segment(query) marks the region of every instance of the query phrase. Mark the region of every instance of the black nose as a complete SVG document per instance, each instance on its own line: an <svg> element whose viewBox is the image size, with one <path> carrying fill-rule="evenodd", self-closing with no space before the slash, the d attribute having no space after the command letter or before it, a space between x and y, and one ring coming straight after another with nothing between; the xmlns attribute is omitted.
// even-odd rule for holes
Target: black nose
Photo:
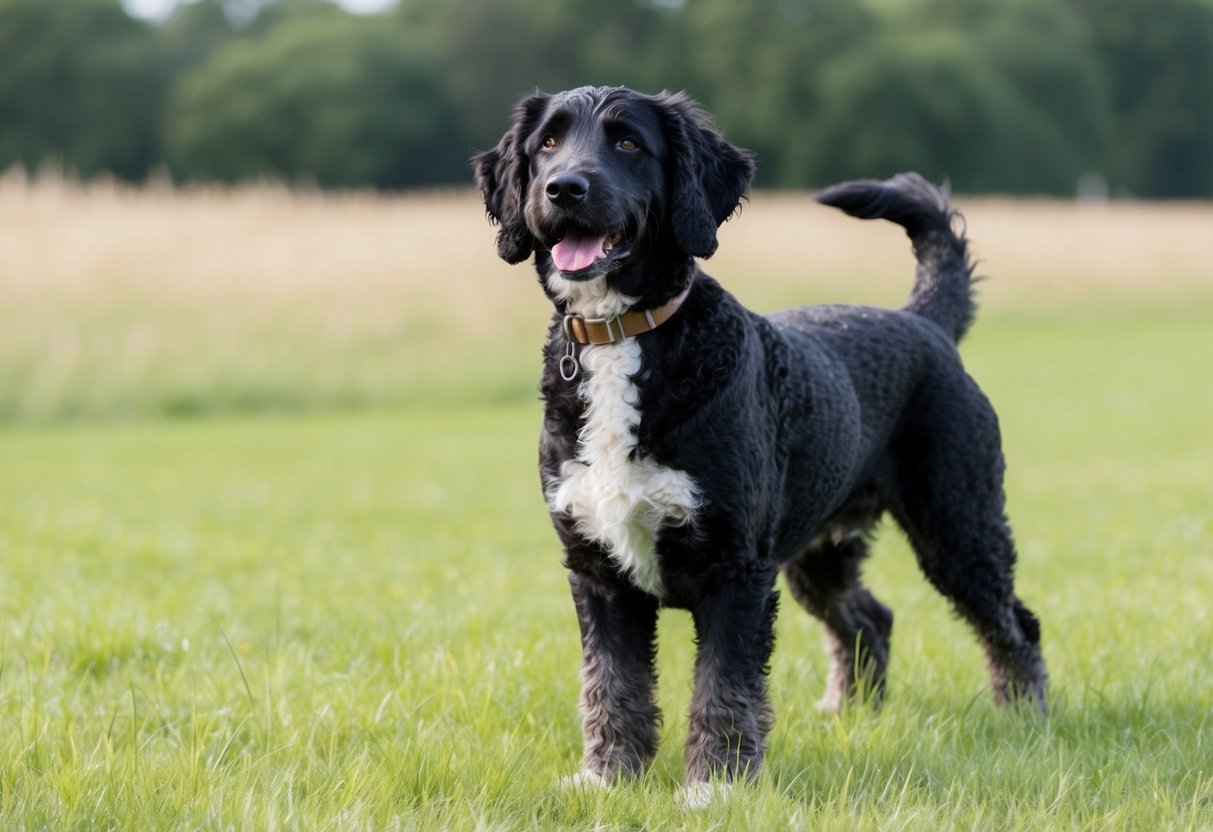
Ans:
<svg viewBox="0 0 1213 832"><path fill-rule="evenodd" d="M545 191L550 201L561 207L569 207L583 200L589 191L589 180L581 174L574 172L564 172L553 176L547 181Z"/></svg>

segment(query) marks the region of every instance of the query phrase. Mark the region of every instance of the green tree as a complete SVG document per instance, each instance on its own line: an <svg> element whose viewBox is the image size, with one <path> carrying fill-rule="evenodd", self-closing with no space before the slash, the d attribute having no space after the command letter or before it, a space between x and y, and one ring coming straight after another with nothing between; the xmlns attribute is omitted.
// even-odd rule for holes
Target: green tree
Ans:
<svg viewBox="0 0 1213 832"><path fill-rule="evenodd" d="M162 61L150 26L127 17L118 0L0 0L0 169L14 163L36 166L49 160L85 178L105 171L130 179L142 178L157 156L156 131L165 84Z"/></svg>
<svg viewBox="0 0 1213 832"><path fill-rule="evenodd" d="M1213 3L1200 0L1153 0L1148 4L1135 0L1069 0L1084 17L1095 39L1104 75L1108 79L1114 99L1116 141L1110 158L1113 184L1144 196L1185 197L1213 195Z"/></svg>
<svg viewBox="0 0 1213 832"><path fill-rule="evenodd" d="M231 20L223 0L195 0L177 6L169 17L157 27L156 35L167 58L170 73L174 78L197 65L218 49L237 36L237 31Z"/></svg>
<svg viewBox="0 0 1213 832"><path fill-rule="evenodd" d="M399 187L464 179L466 151L451 135L454 119L443 84L423 50L396 25L356 18L329 7L289 15L260 35L240 38L224 46L181 78L170 103L166 137L170 167L179 178L237 180L263 176L314 179L320 186L362 186Z"/></svg>
<svg viewBox="0 0 1213 832"><path fill-rule="evenodd" d="M949 177L959 190L979 191L1071 193L1082 173L1104 167L1110 130L1109 96L1083 25L1070 11L1047 0L1024 0L1010 5L989 0L920 0L888 12L880 32L822 69L823 96L816 135L808 143L815 157L811 167L819 177L882 176L903 168L918 168L935 178Z"/></svg>
<svg viewBox="0 0 1213 832"><path fill-rule="evenodd" d="M674 47L665 49L667 73L702 101L731 139L756 151L759 157L758 180L759 185L806 186L833 178L833 171L822 171L814 144L820 131L821 108L829 92L823 80L827 68L864 45L878 24L862 4L846 0L756 0L742 4L733 0L689 0L679 9Z"/></svg>
<svg viewBox="0 0 1213 832"><path fill-rule="evenodd" d="M163 159L180 178L233 180L261 176L314 180L322 185L396 187L468 180L466 156L497 141L516 99L535 88L552 91L582 84L624 84L648 91L682 89L701 101L731 139L759 152L759 185L805 187L849 176L879 176L905 167L951 178L958 189L1069 194L1085 171L1105 172L1114 188L1149 196L1210 196L1213 188L1213 0L809 0L624 0L404 0L392 14L363 20L323 0L193 0L156 26L129 18L119 0L0 0L0 165L53 163L86 178L106 171L135 180Z"/></svg>

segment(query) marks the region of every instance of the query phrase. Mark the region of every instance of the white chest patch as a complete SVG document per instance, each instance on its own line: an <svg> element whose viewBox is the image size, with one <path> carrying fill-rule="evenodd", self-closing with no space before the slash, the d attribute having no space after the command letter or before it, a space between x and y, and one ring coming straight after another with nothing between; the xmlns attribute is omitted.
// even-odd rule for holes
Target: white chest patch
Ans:
<svg viewBox="0 0 1213 832"><path fill-rule="evenodd" d="M698 491L689 474L659 465L650 459L633 456L641 415L637 407L639 392L632 379L641 367L641 348L633 337L616 344L583 347L580 360L587 373L578 391L586 402L585 423L580 433L577 459L563 464L559 485L547 496L552 510L566 512L576 520L579 533L605 546L611 558L638 588L656 596L665 594L654 544L662 525L689 523L700 502Z"/></svg>

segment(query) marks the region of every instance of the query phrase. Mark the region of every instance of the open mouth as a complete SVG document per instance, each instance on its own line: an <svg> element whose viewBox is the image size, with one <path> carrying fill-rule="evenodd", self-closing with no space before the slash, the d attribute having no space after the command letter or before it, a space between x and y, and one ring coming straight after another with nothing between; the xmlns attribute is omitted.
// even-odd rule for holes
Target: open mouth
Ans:
<svg viewBox="0 0 1213 832"><path fill-rule="evenodd" d="M568 280L587 280L611 272L627 255L628 251L625 243L625 230L621 228L610 235L588 233L572 229L567 230L563 237L550 247L553 263Z"/></svg>

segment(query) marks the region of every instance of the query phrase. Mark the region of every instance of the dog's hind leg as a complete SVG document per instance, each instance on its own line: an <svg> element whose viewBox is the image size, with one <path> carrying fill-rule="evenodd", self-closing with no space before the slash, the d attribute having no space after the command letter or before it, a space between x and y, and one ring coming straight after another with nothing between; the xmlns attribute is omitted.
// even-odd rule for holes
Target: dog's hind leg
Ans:
<svg viewBox="0 0 1213 832"><path fill-rule="evenodd" d="M660 714L655 698L656 625L658 612L658 600L623 580L601 573L571 571L569 579L581 631L583 657L581 673L584 753L580 780L608 785L621 777L636 776L657 751Z"/></svg>
<svg viewBox="0 0 1213 832"><path fill-rule="evenodd" d="M879 703L884 695L893 617L892 611L876 600L861 583L860 564L867 554L867 543L861 533L854 533L837 539L824 535L800 555L784 565L783 570L791 593L804 609L822 621L825 627L826 647L830 662L825 691L817 706L823 712L838 712L847 700L860 696L870 696L873 702Z"/></svg>
<svg viewBox="0 0 1213 832"><path fill-rule="evenodd" d="M972 505L953 510L916 506L909 509L903 523L927 579L951 602L958 614L974 628L985 650L995 698L1001 705L1022 698L1033 702L1045 711L1047 674L1040 649L1039 621L1014 593L1012 578L1015 557L1009 529L1000 513Z"/></svg>
<svg viewBox="0 0 1213 832"><path fill-rule="evenodd" d="M975 500L967 506L910 505L901 519L923 570L932 584L950 601L959 615L973 627L985 650L995 698L1001 705L1022 698L1033 702L1045 711L1047 674L1040 649L1040 629L1037 619L1013 592L1014 547L1002 512Z"/></svg>
<svg viewBox="0 0 1213 832"><path fill-rule="evenodd" d="M1016 556L1013 540L1004 512L1003 463L995 415L982 398L969 407L952 410L947 430L924 430L900 443L899 485L889 507L907 534L923 571L934 587L947 597L959 615L973 627L986 652L995 698L1000 703L1026 699L1045 711L1047 675L1040 647L1040 627L1036 618L1015 594L1013 582ZM935 425L944 424L942 418L926 420Z"/></svg>

